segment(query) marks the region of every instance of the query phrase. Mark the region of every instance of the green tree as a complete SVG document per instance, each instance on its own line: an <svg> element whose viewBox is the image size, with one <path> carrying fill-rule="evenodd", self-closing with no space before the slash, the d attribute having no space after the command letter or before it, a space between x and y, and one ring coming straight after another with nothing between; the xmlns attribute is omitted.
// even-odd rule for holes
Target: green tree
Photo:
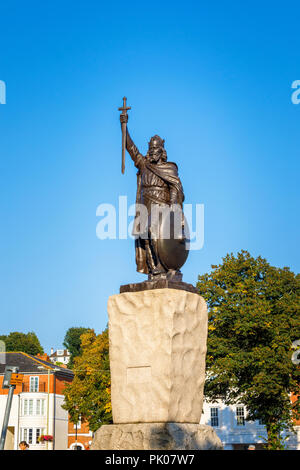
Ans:
<svg viewBox="0 0 300 470"><path fill-rule="evenodd" d="M68 410L72 423L77 423L80 416L84 417L89 422L89 426L92 431L96 431L102 424L108 424L112 423L112 415L110 395L110 378L109 355L109 346L108 331L107 329L97 336L93 330L90 330L81 336L81 347L82 353L74 359L74 365L73 370L75 375L72 383L66 386L64 391L65 401L64 409Z"/></svg>
<svg viewBox="0 0 300 470"><path fill-rule="evenodd" d="M260 257L255 259L246 251L241 251L236 257L232 254L226 256L220 265L214 266L211 273L199 276L198 289L207 302L209 311L207 363L207 378L205 386L205 397L209 400L223 399L226 404L243 403L247 408L249 420L260 420L265 424L268 436L267 449L279 449L283 447L281 435L282 430L293 430L293 419L299 417L299 398L292 405L289 394L299 396L300 374L299 367L292 363L292 342L300 338L300 276L292 273L288 267L280 268L272 267L266 260Z"/></svg>
<svg viewBox="0 0 300 470"><path fill-rule="evenodd" d="M34 355L41 354L44 352L39 340L37 336L34 332L28 332L27 334L19 332L11 332L8 336L2 335L0 338L0 340L4 341L6 351L11 352L24 352L28 354Z"/></svg>
<svg viewBox="0 0 300 470"><path fill-rule="evenodd" d="M72 368L74 365L74 359L78 356L80 356L82 352L81 349L81 335L91 330L89 328L81 327L72 327L67 330L67 331L64 338L63 345L67 348L70 353L70 360L67 367Z"/></svg>

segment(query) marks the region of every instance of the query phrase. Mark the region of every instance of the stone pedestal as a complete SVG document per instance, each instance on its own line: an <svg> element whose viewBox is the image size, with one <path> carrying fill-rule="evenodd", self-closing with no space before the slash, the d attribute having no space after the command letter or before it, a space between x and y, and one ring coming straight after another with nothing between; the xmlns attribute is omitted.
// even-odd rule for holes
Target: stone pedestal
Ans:
<svg viewBox="0 0 300 470"><path fill-rule="evenodd" d="M150 283L145 290L136 289L133 285L125 286L123 293L111 296L108 301L112 408L114 424L101 427L95 435L92 449L162 449L222 449L222 444L211 427L199 425L202 410L205 375L205 365L207 330L207 308L205 300L182 283L179 288L149 288Z"/></svg>
<svg viewBox="0 0 300 470"><path fill-rule="evenodd" d="M199 423L202 409L203 389L205 377L205 364L207 329L207 308L204 299L197 294L169 288L124 293L111 296L108 302L110 350L111 384L111 397L114 423L154 423L158 422Z"/></svg>
<svg viewBox="0 0 300 470"><path fill-rule="evenodd" d="M194 450L223 450L222 444L215 432L210 426L196 424L172 423L143 423L138 424L104 425L96 432L92 446L92 450Z"/></svg>

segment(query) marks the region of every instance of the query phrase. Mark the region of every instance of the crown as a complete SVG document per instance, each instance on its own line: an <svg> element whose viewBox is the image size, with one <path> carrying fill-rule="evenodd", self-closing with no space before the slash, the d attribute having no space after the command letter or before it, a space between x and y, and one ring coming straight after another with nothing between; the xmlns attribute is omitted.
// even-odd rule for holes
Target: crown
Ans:
<svg viewBox="0 0 300 470"><path fill-rule="evenodd" d="M165 140L160 138L158 135L156 135L152 137L151 138L149 142L149 147L155 145L155 146L164 147L164 144Z"/></svg>

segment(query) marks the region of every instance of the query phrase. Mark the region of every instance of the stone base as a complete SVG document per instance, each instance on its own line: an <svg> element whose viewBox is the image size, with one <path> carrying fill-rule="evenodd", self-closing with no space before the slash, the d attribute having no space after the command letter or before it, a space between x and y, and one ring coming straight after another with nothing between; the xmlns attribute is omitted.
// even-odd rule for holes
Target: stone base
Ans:
<svg viewBox="0 0 300 470"><path fill-rule="evenodd" d="M221 441L212 427L205 425L185 423L138 423L136 424L122 424L104 425L96 432L91 446L91 450L224 450Z"/></svg>
<svg viewBox="0 0 300 470"><path fill-rule="evenodd" d="M183 282L165 279L159 279L155 280L150 280L138 283L134 283L120 286L120 293L133 292L138 292L147 290L160 289L164 289L164 288L180 290L198 294L197 288L190 284Z"/></svg>
<svg viewBox="0 0 300 470"><path fill-rule="evenodd" d="M171 288L156 289L129 292L111 296L108 300L111 384L111 397L113 420L114 424L145 423L199 423L201 418L205 372L205 364L207 329L207 308L205 300L197 294Z"/></svg>

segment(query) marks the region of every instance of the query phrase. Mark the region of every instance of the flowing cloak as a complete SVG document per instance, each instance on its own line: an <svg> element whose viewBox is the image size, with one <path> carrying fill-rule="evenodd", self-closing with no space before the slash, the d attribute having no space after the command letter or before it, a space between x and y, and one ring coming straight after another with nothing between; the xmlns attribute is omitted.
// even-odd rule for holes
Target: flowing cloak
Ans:
<svg viewBox="0 0 300 470"><path fill-rule="evenodd" d="M171 197L170 198L169 203L179 204L181 207L184 200L184 195L182 185L178 175L178 168L176 164L171 162L164 162L153 164L147 161L145 157L142 157L143 161L143 164L138 166L139 170L137 174L137 187L136 204L142 204L142 175L143 167L145 167L151 172L167 183ZM148 275L149 272L146 260L146 249L145 244L146 240L138 236L135 240L135 247L137 271ZM154 204L158 204L163 203L163 201L157 200L154 197L151 202ZM133 234L136 229L137 214L136 212Z"/></svg>

